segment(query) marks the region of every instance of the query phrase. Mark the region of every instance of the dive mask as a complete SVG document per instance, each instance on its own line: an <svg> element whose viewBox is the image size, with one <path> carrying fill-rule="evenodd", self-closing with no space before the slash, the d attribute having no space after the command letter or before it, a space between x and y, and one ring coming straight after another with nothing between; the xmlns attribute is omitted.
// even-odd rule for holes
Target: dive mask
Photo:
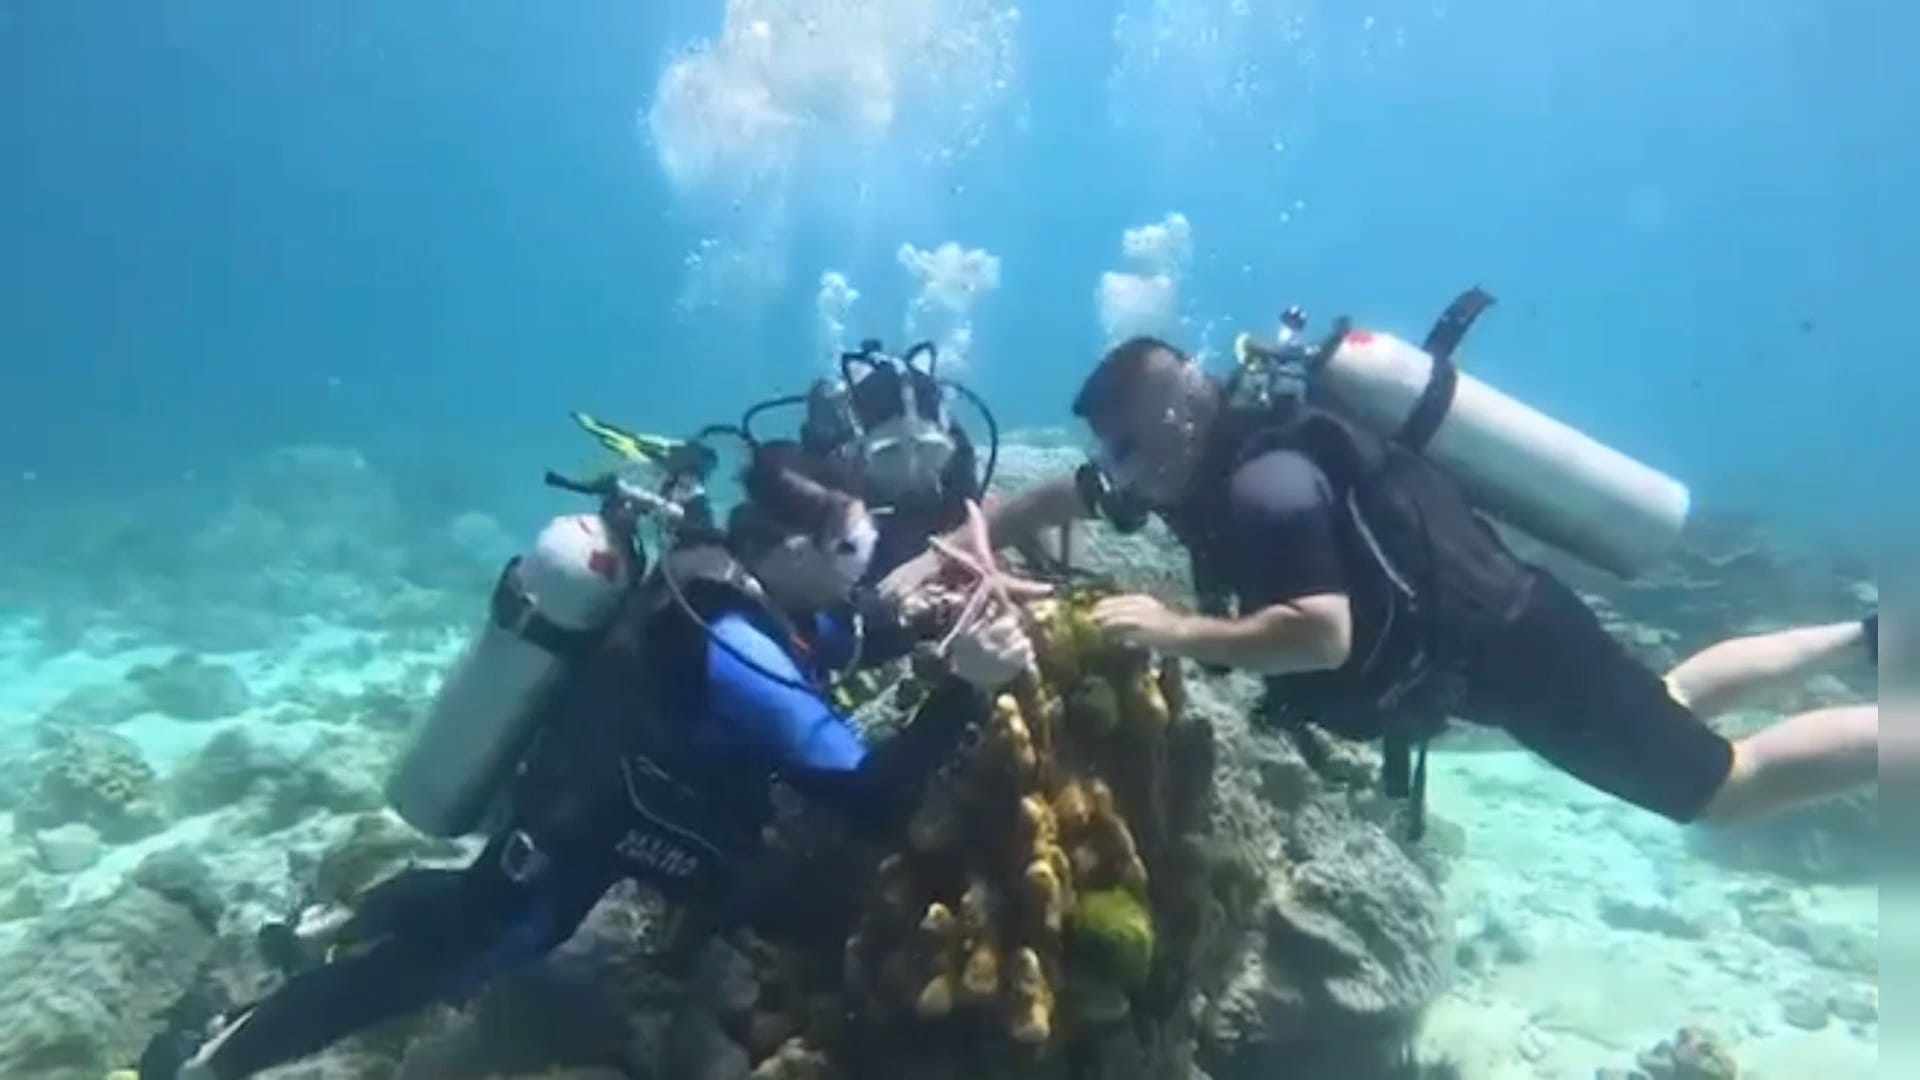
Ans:
<svg viewBox="0 0 1920 1080"><path fill-rule="evenodd" d="M843 357L851 408L859 433L859 444L869 483L884 501L940 494L943 474L956 449L942 387L932 371L936 355L930 343L917 344L901 359L878 353L878 342L869 342L861 353ZM913 366L916 357L927 357L926 370ZM856 374L856 364L867 369Z"/></svg>
<svg viewBox="0 0 1920 1080"><path fill-rule="evenodd" d="M884 500L916 495L933 496L940 492L945 471L956 449L953 438L946 429L917 416L901 416L867 432L860 441L866 476L875 493Z"/></svg>
<svg viewBox="0 0 1920 1080"><path fill-rule="evenodd" d="M877 526L869 515L861 514L843 533L822 542L820 546L829 559L837 579L850 590L864 579L871 565L878 540Z"/></svg>
<svg viewBox="0 0 1920 1080"><path fill-rule="evenodd" d="M1114 440L1098 440L1089 454L1089 460L1110 489L1121 493L1130 493L1135 491L1147 472L1137 438L1122 437Z"/></svg>

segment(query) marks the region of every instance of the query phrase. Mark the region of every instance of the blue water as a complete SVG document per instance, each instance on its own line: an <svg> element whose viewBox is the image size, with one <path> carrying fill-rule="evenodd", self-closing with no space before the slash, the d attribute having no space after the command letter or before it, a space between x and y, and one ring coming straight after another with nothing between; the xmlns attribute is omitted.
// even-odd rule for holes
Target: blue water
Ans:
<svg viewBox="0 0 1920 1080"><path fill-rule="evenodd" d="M1920 31L1920 13L1854 0L1735 5L1626 0L1570 3L1030 3L1012 30L1005 89L981 103L971 145L929 164L926 148L959 141L950 110L901 94L890 127L846 153L840 99L827 102L787 173L745 195L674 183L647 120L670 64L722 30L722 5L704 2L429 3L9 2L0 5L0 401L0 501L200 482L260 448L303 440L355 445L412 482L467 485L496 503L580 451L564 410L580 406L667 431L733 416L752 397L795 389L824 366L813 297L821 270L843 270L864 294L847 334L897 339L913 282L894 259L900 243L984 248L1000 258L1001 284L973 310L969 377L1013 426L1062 424L1071 390L1103 344L1092 293L1100 272L1121 268L1120 232L1179 210L1192 222L1193 258L1181 281L1182 343L1215 348L1292 301L1415 335L1456 290L1479 282L1502 300L1471 341L1469 364L1498 385L1685 479L1704 505L1750 510L1817 538L1851 541L1916 519L1911 499L1885 485L1907 465L1909 403L1920 398L1909 312L1920 154L1900 130L1920 87L1897 52ZM689 252L759 239L763 284L687 305ZM795 3L748 5L779 25L777 51L849 52L832 34L796 35ZM879 61L903 87L927 54L885 53ZM982 3L905 3L956 23ZM978 88L942 87L948 105Z"/></svg>
<svg viewBox="0 0 1920 1080"><path fill-rule="evenodd" d="M1159 332L1216 365L1238 330L1268 333L1287 304L1417 338L1454 294L1477 283L1500 298L1461 351L1470 372L1688 483L1704 515L1758 520L1774 543L1683 589L1602 588L1610 625L1657 667L1727 634L1859 615L1888 571L1854 558L1920 535L1912 467L1920 353L1910 294L1920 278L1920 152L1913 137L1920 8L1878 0L1508 0L665 0L0 0L0 968L36 947L41 930L116 887L146 851L183 843L214 861L230 938L297 906L290 855L324 852L381 794L374 778L478 616L501 561L550 516L587 507L540 485L541 472L605 463L566 417L575 408L656 432L687 433L827 373L836 344L932 336L1009 429L1072 428L1067 403L1105 346L1124 331ZM1435 765L1436 814L1466 831L1445 914L1484 950L1496 923L1536 936L1538 956L1464 980L1437 1004L1436 1044L1538 1075L1590 1075L1690 1023L1712 1024L1770 1076L1859 1076L1878 1053L1878 1019L1801 1032L1775 998L1800 982L1878 1003L1877 973L1813 957L1814 947L1878 941L1878 887L1867 881L1793 881L1699 862L1679 830L1582 789L1521 754L1451 754ZM155 775L127 783L178 810L160 833L107 837L101 863L69 873L37 850L43 824L132 820L131 802L69 812L53 783L68 767L41 739L74 724L114 734ZM68 995L13 995L0 1058L43 997L101 1076L145 1036L133 1006L73 1010ZM1753 843L1795 864L1872 832L1845 808ZM1663 945L1590 909L1611 898L1688 912L1705 940ZM212 811L177 794L237 768L229 732L271 748L260 781ZM1873 672L1853 667L1767 702L1780 711L1873 696ZM304 813L298 833L255 813L262 794ZM1755 936L1785 912L1807 922L1799 944ZM83 1046L113 1017L113 1054ZM1784 571L1770 546L1815 553ZM1387 951L1415 953L1383 922Z"/></svg>

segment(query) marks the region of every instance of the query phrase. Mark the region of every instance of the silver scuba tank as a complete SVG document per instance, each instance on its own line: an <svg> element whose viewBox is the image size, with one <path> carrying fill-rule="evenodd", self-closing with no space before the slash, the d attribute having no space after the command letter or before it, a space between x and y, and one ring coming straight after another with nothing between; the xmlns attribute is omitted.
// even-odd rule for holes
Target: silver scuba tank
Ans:
<svg viewBox="0 0 1920 1080"><path fill-rule="evenodd" d="M1422 452L1456 478L1474 504L1520 530L1620 576L1631 577L1662 556L1680 537L1690 510L1690 493L1682 483L1536 410L1465 372L1459 372L1453 394ZM1342 336L1336 348L1322 354L1312 382L1332 411L1376 434L1388 437L1401 430L1422 400L1435 370L1434 359L1421 348L1388 333L1357 329Z"/></svg>
<svg viewBox="0 0 1920 1080"><path fill-rule="evenodd" d="M477 830L527 748L543 705L568 668L571 648L607 626L633 576L631 548L614 536L598 513L556 517L540 534L530 552L509 562L494 592L488 616L446 678L386 788L393 808L413 826L432 835L457 836Z"/></svg>

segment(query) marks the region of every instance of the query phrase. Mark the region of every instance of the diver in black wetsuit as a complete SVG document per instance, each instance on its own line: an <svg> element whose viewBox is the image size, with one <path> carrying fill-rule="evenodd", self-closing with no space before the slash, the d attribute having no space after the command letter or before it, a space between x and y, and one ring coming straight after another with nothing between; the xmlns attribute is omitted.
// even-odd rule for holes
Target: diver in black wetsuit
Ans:
<svg viewBox="0 0 1920 1080"><path fill-rule="evenodd" d="M998 435L990 411L969 389L936 375L938 356L931 344L916 345L899 359L882 353L878 341L867 341L860 350L842 356L842 380L817 380L803 399L779 399L755 410L782 403L804 403L806 412L799 434L801 444L812 453L841 460L861 473L863 499L878 512L879 540L865 583L875 583L904 562L927 550L927 538L958 529L966 519L966 502L980 499L996 464ZM972 402L987 423L991 440L983 473L973 441L948 410L949 389Z"/></svg>
<svg viewBox="0 0 1920 1080"><path fill-rule="evenodd" d="M1386 739L1389 794L1413 796L1416 833L1426 740L1453 714L1497 724L1555 765L1599 789L1680 822L1741 820L1874 781L1878 755L1877 705L1815 710L1732 743L1703 721L1773 664L1790 671L1863 645L1877 657L1877 618L1710 649L1663 679L1630 657L1577 595L1551 575L1516 558L1472 509L1452 480L1415 451L1369 434L1299 399L1257 411L1235 409L1221 385L1166 342L1139 337L1112 350L1086 382L1073 407L1101 444L1095 464L1007 499L988 511L996 542L1016 545L1042 528L1097 516L1129 529L1160 515L1190 552L1203 610L1184 614L1142 594L1102 600L1093 618L1110 631L1165 653L1264 674L1277 718L1309 720L1350 737ZM890 589L912 588L911 565L887 582Z"/></svg>
<svg viewBox="0 0 1920 1080"><path fill-rule="evenodd" d="M154 1039L141 1063L141 1078L235 1079L315 1052L353 1032L443 999L463 997L500 971L534 960L566 939L611 885L625 878L643 879L715 930L745 922L778 934L781 921L805 917L805 907L751 867L771 811L768 786L774 777L883 836L899 826L921 780L941 761L994 689L1031 663L1031 647L1009 612L963 631L950 653L952 672L902 734L871 750L819 693L826 675L854 652L841 610L872 558L875 528L847 473L786 443L759 447L745 479L749 499L730 518L726 546L684 547L629 597L612 628L557 694L512 793L512 820L465 870L410 870L369 892L346 931L352 954L296 975L271 996L229 1019L202 1047L199 1032L173 1029Z"/></svg>

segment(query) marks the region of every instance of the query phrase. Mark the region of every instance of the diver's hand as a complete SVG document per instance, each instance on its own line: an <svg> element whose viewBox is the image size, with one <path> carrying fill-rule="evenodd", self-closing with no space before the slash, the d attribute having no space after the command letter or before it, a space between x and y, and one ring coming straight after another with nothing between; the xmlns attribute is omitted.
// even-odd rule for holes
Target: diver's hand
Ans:
<svg viewBox="0 0 1920 1080"><path fill-rule="evenodd" d="M978 621L961 633L951 644L947 657L954 674L982 691L991 692L1000 688L1034 663L1034 655L1031 643L1016 617L1008 612L995 618Z"/></svg>
<svg viewBox="0 0 1920 1080"><path fill-rule="evenodd" d="M926 550L905 561L881 578L874 588L877 595L898 610L910 613L916 609L916 601L922 600L926 584L938 576L948 563L930 543ZM949 544L966 545L966 527L959 527L940 538Z"/></svg>
<svg viewBox="0 0 1920 1080"><path fill-rule="evenodd" d="M1127 643L1158 650L1176 650L1185 637L1186 617L1169 609L1157 599L1144 594L1127 594L1105 598L1097 603L1091 613L1091 619L1097 626Z"/></svg>
<svg viewBox="0 0 1920 1080"><path fill-rule="evenodd" d="M877 595L898 610L907 611L912 609L911 602L921 590L939 574L943 565L940 553L930 547L901 564L883 577L874 588Z"/></svg>

